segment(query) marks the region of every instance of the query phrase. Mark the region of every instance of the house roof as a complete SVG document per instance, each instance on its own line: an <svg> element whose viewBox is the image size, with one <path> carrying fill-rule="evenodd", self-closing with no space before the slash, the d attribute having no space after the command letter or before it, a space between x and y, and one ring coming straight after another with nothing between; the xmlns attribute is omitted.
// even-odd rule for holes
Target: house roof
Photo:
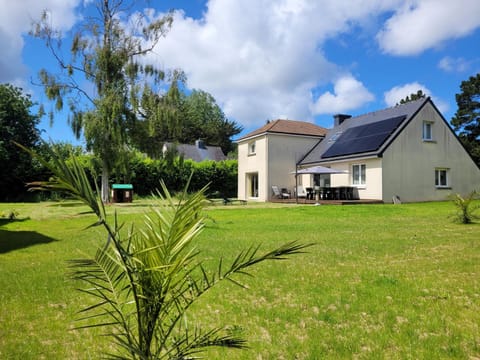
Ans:
<svg viewBox="0 0 480 360"><path fill-rule="evenodd" d="M301 135L308 136L321 137L325 136L328 130L324 128L308 122L289 120L278 119L278 120L271 121L266 124L262 127L258 129L251 132L237 140L237 142L253 137L266 134L267 133L275 133L282 134Z"/></svg>
<svg viewBox="0 0 480 360"><path fill-rule="evenodd" d="M382 110L346 119L339 125L331 129L322 141L311 150L300 163L304 165L354 157L367 156L378 156L384 151L397 135L427 102L431 102L430 98L423 98L418 100L409 102Z"/></svg>
<svg viewBox="0 0 480 360"><path fill-rule="evenodd" d="M207 146L202 143L204 142L197 141L195 145L183 144L165 143L163 148L174 149L185 159L190 159L196 162L200 162L204 160L210 160L219 161L226 160L227 158L219 146Z"/></svg>

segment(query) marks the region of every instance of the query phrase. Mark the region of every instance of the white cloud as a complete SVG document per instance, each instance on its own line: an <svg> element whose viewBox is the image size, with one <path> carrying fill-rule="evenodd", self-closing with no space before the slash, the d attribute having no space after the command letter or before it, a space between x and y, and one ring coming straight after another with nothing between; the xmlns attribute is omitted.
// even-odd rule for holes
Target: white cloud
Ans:
<svg viewBox="0 0 480 360"><path fill-rule="evenodd" d="M321 95L313 105L313 110L315 114L325 114L340 113L352 110L374 100L374 95L368 91L362 83L350 75L346 75L339 78L334 85L334 93L328 92Z"/></svg>
<svg viewBox="0 0 480 360"><path fill-rule="evenodd" d="M395 106L401 100L414 93L416 94L420 89L425 95L430 96L431 94L430 90L425 87L424 85L417 82L413 82L393 87L393 88L388 91L384 93L384 99L387 106Z"/></svg>
<svg viewBox="0 0 480 360"><path fill-rule="evenodd" d="M464 72L468 70L470 66L469 62L463 58L454 58L447 56L439 60L438 67L441 69L447 72Z"/></svg>
<svg viewBox="0 0 480 360"><path fill-rule="evenodd" d="M384 100L387 106L394 106L400 102L401 100L414 93L416 94L420 89L426 96L431 97L433 101L440 111L440 112L445 113L450 109L448 103L437 97L433 95L431 91L424 85L417 82L413 82L405 84L396 86L384 93Z"/></svg>
<svg viewBox="0 0 480 360"><path fill-rule="evenodd" d="M377 39L382 49L387 53L395 55L417 55L427 49L439 47L445 41L465 36L480 27L480 0L410 0L405 2L386 23L383 30L378 33Z"/></svg>
<svg viewBox="0 0 480 360"><path fill-rule="evenodd" d="M170 33L156 48L156 55L147 59L167 68L180 67L187 72L189 88L200 88L211 93L224 108L225 113L246 127L262 124L267 120L283 115L291 119L309 120L313 118L314 101L311 97L312 89L334 82L344 71L328 60L321 50L324 41L350 29L354 26L394 6L399 0L374 0L358 2L327 0L321 2L302 0L210 0L203 18L198 20L187 17L184 13L177 13ZM364 96L367 92L363 91L358 97ZM350 102L351 106L360 102Z"/></svg>
<svg viewBox="0 0 480 360"><path fill-rule="evenodd" d="M24 44L24 37L31 29L32 21L39 18L43 10L48 9L51 14L52 25L64 30L72 26L76 20L73 10L80 0L45 0L41 1L35 0L24 0L20 1L0 0L0 7L2 10L0 13L0 47L2 50L2 55L0 59L0 82L5 82L20 83L25 76L27 69L22 63L21 57Z"/></svg>
<svg viewBox="0 0 480 360"><path fill-rule="evenodd" d="M388 18L377 38L384 51L393 54L416 54L428 48L437 46L448 39L464 36L480 25L480 0L374 0L352 1L324 0L209 0L201 19L192 19L182 12L176 12L172 30L158 45L146 61L167 69L181 67L187 74L189 87L202 89L211 93L229 117L248 127L264 124L265 120L280 117L303 120L312 120L316 114L355 110L374 98L365 85L350 75L345 75L355 54L340 66L333 63L323 51L325 42L347 33L358 39L352 31L361 31L364 27L377 26L387 13ZM49 8L56 26L68 30L76 20L74 10L77 5L91 4L93 0L0 0L0 43L3 52L0 58L0 81L12 81L25 76L26 70L21 61L24 34L30 29L31 20L39 15L44 8ZM333 84L333 91L321 94L319 98L312 98L312 90L323 87ZM443 67L454 66L444 61ZM368 33L377 31L369 28Z"/></svg>

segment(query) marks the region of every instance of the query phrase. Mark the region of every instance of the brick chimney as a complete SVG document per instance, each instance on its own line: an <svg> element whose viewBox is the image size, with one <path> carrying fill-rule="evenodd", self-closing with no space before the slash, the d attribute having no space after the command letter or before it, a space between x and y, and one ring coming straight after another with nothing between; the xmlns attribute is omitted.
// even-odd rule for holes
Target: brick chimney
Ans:
<svg viewBox="0 0 480 360"><path fill-rule="evenodd" d="M199 139L195 141L195 144L198 149L206 149L206 147L204 141L200 139Z"/></svg>
<svg viewBox="0 0 480 360"><path fill-rule="evenodd" d="M344 114L337 114L333 116L334 118L334 127L336 127L343 123L346 120L352 117L352 115Z"/></svg>

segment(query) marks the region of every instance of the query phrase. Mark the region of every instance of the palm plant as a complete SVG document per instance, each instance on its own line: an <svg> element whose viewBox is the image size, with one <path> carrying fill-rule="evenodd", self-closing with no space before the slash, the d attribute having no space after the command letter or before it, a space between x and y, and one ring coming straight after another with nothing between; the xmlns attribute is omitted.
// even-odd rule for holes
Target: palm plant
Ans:
<svg viewBox="0 0 480 360"><path fill-rule="evenodd" d="M52 150L53 165L51 169L54 175L49 181L30 184L32 189L61 191L87 204L97 216L97 221L91 226L104 226L108 241L98 249L94 258L70 261L73 271L73 278L82 281L86 286L81 290L91 296L95 302L81 310L82 327L104 326L116 345L116 354L106 354L110 359L192 359L209 347L216 346L235 348L246 348L246 340L224 327L214 327L210 329L192 328L186 320L187 310L206 292L224 280L228 280L242 286L237 275L250 275L249 268L264 261L285 259L289 255L300 253L309 245L292 242L260 255L258 246L241 251L227 266L220 258L214 271L208 271L202 263L199 251L195 250L195 241L204 226L203 208L205 188L194 194L187 196L186 188L179 200L174 200L162 182L162 194L158 195L161 201L166 202L167 206L152 208L151 213L144 216L143 227L137 231L133 225L125 229L114 213L111 221L100 198L92 189L84 171L73 157L70 167Z"/></svg>
<svg viewBox="0 0 480 360"><path fill-rule="evenodd" d="M452 194L450 197L457 210L454 216L457 221L463 224L467 224L472 223L474 219L480 218L474 213L480 208L480 204L479 204L474 201L478 199L478 192L474 190L475 191L470 192L467 196L463 197L459 194Z"/></svg>

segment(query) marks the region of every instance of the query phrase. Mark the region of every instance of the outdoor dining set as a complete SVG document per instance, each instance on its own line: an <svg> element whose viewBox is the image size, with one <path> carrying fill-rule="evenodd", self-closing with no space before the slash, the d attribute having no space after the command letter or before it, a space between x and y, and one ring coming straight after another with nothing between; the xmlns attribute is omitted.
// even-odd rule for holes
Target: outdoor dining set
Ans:
<svg viewBox="0 0 480 360"><path fill-rule="evenodd" d="M308 187L302 188L304 187L300 185L294 188L293 195L285 188L281 188L280 190L278 186L272 186L273 193L277 198L282 199L299 198L303 198L307 200L354 200L357 198L354 192L354 187L345 186L337 187L319 187L321 186Z"/></svg>
<svg viewBox="0 0 480 360"><path fill-rule="evenodd" d="M333 187L322 187L317 186L313 187L305 187L306 192L305 196L307 200L354 200L354 188L349 186Z"/></svg>

